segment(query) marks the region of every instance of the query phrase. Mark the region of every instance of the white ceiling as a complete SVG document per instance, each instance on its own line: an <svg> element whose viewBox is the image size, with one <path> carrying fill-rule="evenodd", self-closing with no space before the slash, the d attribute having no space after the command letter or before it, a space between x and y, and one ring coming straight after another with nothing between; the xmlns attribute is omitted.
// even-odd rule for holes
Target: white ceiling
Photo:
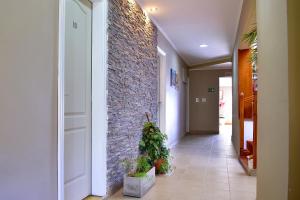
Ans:
<svg viewBox="0 0 300 200"><path fill-rule="evenodd" d="M152 19L167 38L187 64L191 66L203 63L220 58L231 56L234 45L243 0L137 0L144 10L149 11L149 8L157 7L158 11L149 14ZM200 44L205 44L210 45L206 48L200 48Z"/></svg>

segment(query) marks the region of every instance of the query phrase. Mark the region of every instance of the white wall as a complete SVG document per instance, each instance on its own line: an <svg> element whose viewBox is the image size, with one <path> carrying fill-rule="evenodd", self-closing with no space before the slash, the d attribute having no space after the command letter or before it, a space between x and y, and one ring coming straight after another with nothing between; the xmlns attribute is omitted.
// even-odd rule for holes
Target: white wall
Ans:
<svg viewBox="0 0 300 200"><path fill-rule="evenodd" d="M232 135L232 140L235 148L239 155L240 149L240 140L239 119L239 91L238 84L239 86L238 79L239 69L238 62L238 51L240 47L244 47L246 43L242 43L242 38L244 34L251 30L253 25L256 18L256 1L254 0L244 0L241 12L239 26L237 32L235 46L233 52L233 107L233 114Z"/></svg>
<svg viewBox="0 0 300 200"><path fill-rule="evenodd" d="M57 199L57 70L58 18L58 1L48 0L27 0L25 1L1 1L0 12L0 91L1 95L0 108L0 199L15 200L39 200L43 199L48 200L53 200Z"/></svg>
<svg viewBox="0 0 300 200"><path fill-rule="evenodd" d="M223 114L226 123L227 122L232 122L232 87L225 86L220 86L219 90L222 90L223 92L223 100L225 103L221 110L219 107L219 114Z"/></svg>
<svg viewBox="0 0 300 200"><path fill-rule="evenodd" d="M165 68L166 79L166 133L168 136L168 145L172 146L177 143L178 143L181 138L185 133L186 129L186 99L187 85L183 84L182 80L183 74L186 69L186 65L163 35L160 31L158 34L158 45L166 54L166 70ZM170 86L170 69L172 68L177 71L179 79L179 84L177 89Z"/></svg>
<svg viewBox="0 0 300 200"><path fill-rule="evenodd" d="M232 122L232 77L222 77L220 78L219 79L219 86L220 84L219 90L223 90L223 99L225 103L225 104L223 108L224 109L220 109L219 107L219 115L223 112L225 120L225 121Z"/></svg>
<svg viewBox="0 0 300 200"><path fill-rule="evenodd" d="M289 115L288 111L289 107L288 90L288 51L287 28L287 0L265 0L257 2L258 46L259 46L258 67L259 71L258 75L259 79L258 84L258 155L257 188L257 200L286 200L288 196L288 173L289 151Z"/></svg>

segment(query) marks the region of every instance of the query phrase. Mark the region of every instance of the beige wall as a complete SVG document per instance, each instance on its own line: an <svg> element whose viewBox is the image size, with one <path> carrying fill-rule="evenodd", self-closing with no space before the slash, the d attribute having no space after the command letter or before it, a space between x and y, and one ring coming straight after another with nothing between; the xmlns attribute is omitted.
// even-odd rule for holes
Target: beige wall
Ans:
<svg viewBox="0 0 300 200"><path fill-rule="evenodd" d="M166 54L166 67L165 72L166 78L165 82L166 94L166 120L165 129L168 136L168 142L169 146L173 146L175 144L179 142L179 141L184 135L186 131L186 102L187 84L183 82L183 77L187 74L186 71L187 66L184 62L178 55L175 50L161 32L158 32L158 45ZM178 74L179 81L178 83L178 87L170 86L170 69L173 68Z"/></svg>
<svg viewBox="0 0 300 200"><path fill-rule="evenodd" d="M232 72L233 86L232 91L233 95L232 102L233 103L232 110L233 110L232 117L233 118L232 125L232 141L236 151L239 155L240 151L240 139L239 122L240 124L239 117L239 90L238 86L239 81L238 76L239 73L238 68L239 70L238 63L238 46L236 46L235 50L234 48L233 59L233 67Z"/></svg>
<svg viewBox="0 0 300 200"><path fill-rule="evenodd" d="M190 87L189 90L189 108L190 106L189 112L190 116L189 117L189 127L191 133L196 132L211 132L218 133L219 129L219 77L231 75L231 70L196 70L194 71L190 71L189 74ZM216 92L212 93L208 93L208 88L215 88ZM208 102L201 102L202 98L206 98ZM196 98L199 98L199 103L196 102Z"/></svg>
<svg viewBox="0 0 300 200"><path fill-rule="evenodd" d="M258 156L257 183L257 200L286 200L288 196L288 179L289 145L289 123L288 72L287 15L287 0L259 0L257 3L257 16L259 53L258 58L259 79L258 84Z"/></svg>
<svg viewBox="0 0 300 200"><path fill-rule="evenodd" d="M246 46L248 45L241 41L244 34L251 30L253 24L254 24L256 17L256 1L249 0L247 1L243 1L242 11L241 12L239 25L236 36L235 46L233 52L233 115L232 136L232 140L235 148L238 154L239 154L240 150L240 141L239 118L239 76L238 78L239 72L239 68L238 64L239 62L238 55L238 51L240 47L248 47Z"/></svg>
<svg viewBox="0 0 300 200"><path fill-rule="evenodd" d="M300 141L300 104L300 69L299 62L300 54L299 56L300 38L300 26L299 22L300 16L300 4L299 0L288 0L288 23L289 57L289 80L290 88L289 93L290 101L289 99L290 107L290 146L289 179L289 200L299 200L300 198Z"/></svg>
<svg viewBox="0 0 300 200"><path fill-rule="evenodd" d="M48 0L28 0L24 1L1 1L0 12L0 91L1 95L0 108L0 199L15 200L23 199L38 200L53 200L57 199L57 51L58 19L58 1Z"/></svg>

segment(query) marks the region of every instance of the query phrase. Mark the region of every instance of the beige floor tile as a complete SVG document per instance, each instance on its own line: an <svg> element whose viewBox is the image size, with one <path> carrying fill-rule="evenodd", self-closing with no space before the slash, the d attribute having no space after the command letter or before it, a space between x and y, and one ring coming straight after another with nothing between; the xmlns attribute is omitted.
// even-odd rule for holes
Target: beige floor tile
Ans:
<svg viewBox="0 0 300 200"><path fill-rule="evenodd" d="M255 193L243 192L239 192L231 191L230 196L231 194L231 200L256 200L256 195Z"/></svg>
<svg viewBox="0 0 300 200"><path fill-rule="evenodd" d="M102 200L102 198L100 197L90 196L84 199L85 200Z"/></svg>
<svg viewBox="0 0 300 200"><path fill-rule="evenodd" d="M170 176L158 176L155 185L142 199L143 200L255 200L256 190L256 178L247 176L237 159L235 151L231 143L231 138L226 128L220 135L188 135L171 151L174 158L173 162L175 167L174 173ZM125 197L122 194L122 190L121 190L108 199L113 200L132 200L137 198Z"/></svg>

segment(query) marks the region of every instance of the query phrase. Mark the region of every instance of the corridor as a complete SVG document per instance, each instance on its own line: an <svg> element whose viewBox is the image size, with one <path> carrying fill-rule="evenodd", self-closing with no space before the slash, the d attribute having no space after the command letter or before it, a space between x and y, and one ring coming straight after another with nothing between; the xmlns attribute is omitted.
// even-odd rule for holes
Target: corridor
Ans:
<svg viewBox="0 0 300 200"><path fill-rule="evenodd" d="M163 176L157 177L156 184L142 199L147 200L226 200L254 200L256 195L256 177L250 177L246 175L238 161L231 140L231 129L229 126L224 128L220 131L220 135L188 135L173 149L174 163L175 168L174 173L170 176ZM120 191L110 198L110 200L133 199L128 197L123 197L122 191Z"/></svg>

